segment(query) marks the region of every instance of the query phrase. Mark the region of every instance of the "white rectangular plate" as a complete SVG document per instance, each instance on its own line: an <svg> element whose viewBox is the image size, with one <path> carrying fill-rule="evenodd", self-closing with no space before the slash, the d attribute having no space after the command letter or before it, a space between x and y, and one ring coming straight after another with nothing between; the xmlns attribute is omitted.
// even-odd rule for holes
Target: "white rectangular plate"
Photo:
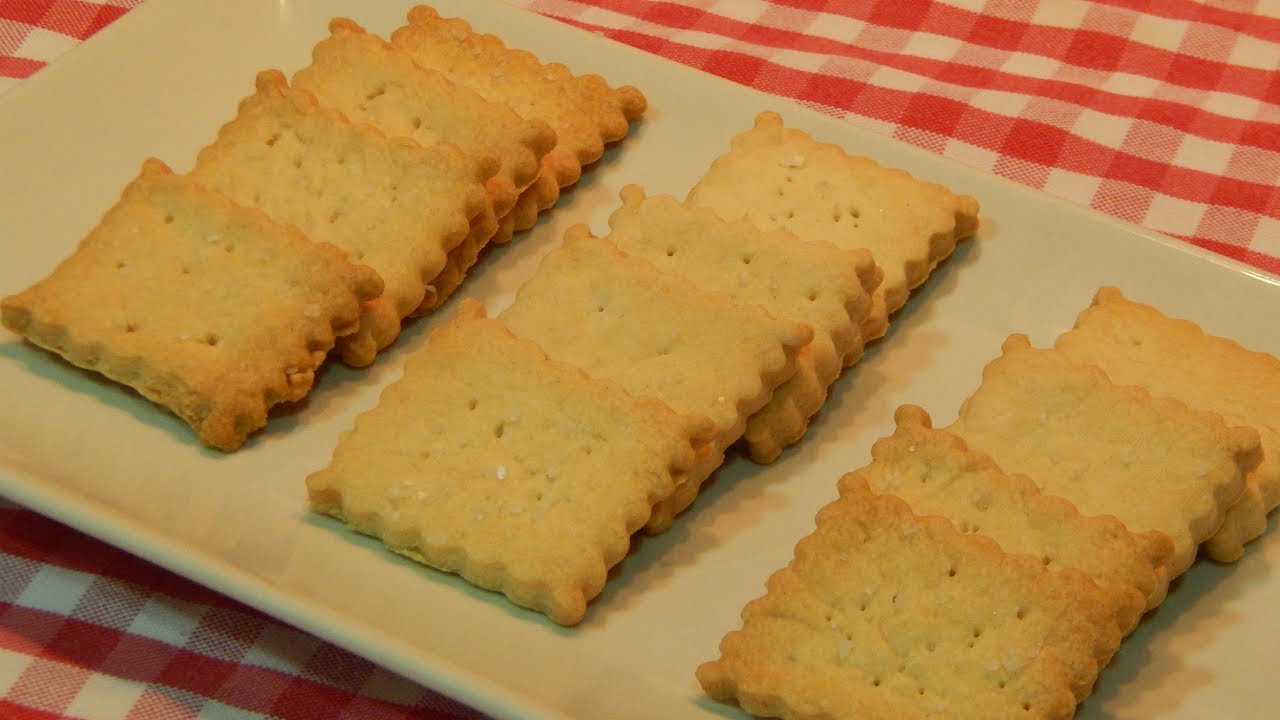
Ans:
<svg viewBox="0 0 1280 720"><path fill-rule="evenodd" d="M302 478L325 463L339 434L400 371L403 359L436 320L417 321L394 349L364 373L330 368L309 401L232 456L203 450L184 426L137 396L0 333L0 493L262 609L497 716L532 718L703 718L741 715L702 697L693 675L771 572L786 563L840 474L868 462L870 443L891 431L893 409L902 402L920 403L946 424L1009 332L1026 332L1041 346L1068 327L1099 285L1109 284L1256 349L1280 354L1280 283L1270 277L818 114L495 2L439 1L436 7L541 55L643 89L652 111L620 150L609 153L535 230L487 258L462 291L499 310L539 258L572 223L587 222L600 233L624 183L681 196L759 110L778 109L794 127L980 198L985 222L978 238L959 249L895 321L889 335L841 380L806 441L769 468L733 461L670 533L640 541L578 628L563 629L449 576L400 560L306 511ZM250 90L256 70L300 68L334 16L349 16L384 36L402 22L406 3L152 0L0 99L1 294L14 293L47 273L83 236L150 154L183 171ZM1079 714L1079 718L1259 717L1273 713L1268 687L1279 666L1272 647L1279 630L1280 576L1269 567L1280 557L1280 538L1266 537L1233 566L1198 565L1127 643Z"/></svg>

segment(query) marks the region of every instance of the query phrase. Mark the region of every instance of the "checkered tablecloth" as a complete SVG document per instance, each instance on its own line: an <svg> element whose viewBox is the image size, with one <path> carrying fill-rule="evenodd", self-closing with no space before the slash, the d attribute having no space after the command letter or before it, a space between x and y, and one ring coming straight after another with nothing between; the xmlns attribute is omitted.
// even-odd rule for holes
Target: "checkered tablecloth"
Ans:
<svg viewBox="0 0 1280 720"><path fill-rule="evenodd" d="M1280 4L1275 0L926 1L780 0L515 0L515 4L804 105L1275 273L1280 271ZM467 718L475 714L349 654L236 603L24 509L0 503L0 718L381 718ZM0 92L19 83L143 1L0 0Z"/></svg>

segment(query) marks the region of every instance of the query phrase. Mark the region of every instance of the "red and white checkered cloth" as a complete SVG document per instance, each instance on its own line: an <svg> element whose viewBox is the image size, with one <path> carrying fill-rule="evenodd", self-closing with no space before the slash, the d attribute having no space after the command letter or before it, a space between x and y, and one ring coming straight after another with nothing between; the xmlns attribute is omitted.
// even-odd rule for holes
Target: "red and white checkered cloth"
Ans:
<svg viewBox="0 0 1280 720"><path fill-rule="evenodd" d="M1280 5L1274 0L989 0L858 2L851 0L512 0L521 6L806 106L1259 267L1280 274ZM22 509L0 505L0 717L14 720L71 717L118 718L257 717L464 718L475 714L344 652L171 574ZM0 93L119 17L143 0L0 0Z"/></svg>

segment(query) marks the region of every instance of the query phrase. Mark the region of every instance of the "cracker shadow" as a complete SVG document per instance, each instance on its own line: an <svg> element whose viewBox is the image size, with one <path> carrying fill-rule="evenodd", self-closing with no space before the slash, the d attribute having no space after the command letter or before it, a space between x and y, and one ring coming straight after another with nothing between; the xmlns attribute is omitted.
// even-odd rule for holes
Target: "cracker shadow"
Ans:
<svg viewBox="0 0 1280 720"><path fill-rule="evenodd" d="M1275 550L1265 544L1280 522L1274 513L1269 519L1267 533L1247 545L1244 557L1232 564L1222 564L1200 557L1191 569L1171 585L1168 597L1160 606L1144 615L1137 629L1125 640L1112 663L1103 669L1095 692L1082 707L1081 720L1115 717L1107 708L1141 707L1146 716L1156 717L1177 711L1187 696L1218 681L1220 669L1210 664L1194 664L1184 659L1191 655L1205 657L1203 651L1224 629L1244 623L1247 619L1229 609L1255 585L1273 572L1272 565L1259 556Z"/></svg>
<svg viewBox="0 0 1280 720"><path fill-rule="evenodd" d="M150 401L130 386L114 381L99 373L72 363L56 353L22 340L0 343L0 360L14 362L33 378L56 384L73 394L112 409L124 412L136 421L163 432L175 440L199 450L204 456L212 458L221 457L226 454L203 446L185 422L163 407Z"/></svg>
<svg viewBox="0 0 1280 720"><path fill-rule="evenodd" d="M425 583L452 593L459 593L470 602L483 604L506 617L535 624L559 637L573 637L580 626L568 627L557 624L539 612L513 603L499 591L486 589L471 583L457 573L436 568L389 549L378 538L354 531L339 519L304 510L296 518L306 526L330 533L343 544L367 555L382 573L388 566L408 575L413 583ZM588 618L592 611L588 605Z"/></svg>

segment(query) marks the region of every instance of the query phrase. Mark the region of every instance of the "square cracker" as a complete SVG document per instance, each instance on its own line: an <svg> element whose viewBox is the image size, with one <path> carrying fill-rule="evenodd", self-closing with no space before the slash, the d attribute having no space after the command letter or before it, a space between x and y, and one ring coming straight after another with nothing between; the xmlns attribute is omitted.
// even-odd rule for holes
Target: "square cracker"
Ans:
<svg viewBox="0 0 1280 720"><path fill-rule="evenodd" d="M1243 555L1244 544L1266 532L1267 514L1280 504L1280 358L1247 349L1229 339L1209 335L1191 321L1168 317L1154 307L1129 300L1115 287L1103 287L1097 292L1091 306L1078 315L1074 328L1057 338L1055 347L1073 360L1098 365L1114 382L1145 387L1154 394L1172 396L1195 408L1220 413L1229 423L1254 427L1259 433L1263 455L1261 462L1246 477L1246 492L1228 509L1222 527L1204 544L1208 556L1218 561L1231 562Z"/></svg>
<svg viewBox="0 0 1280 720"><path fill-rule="evenodd" d="M1218 530L1227 508L1244 490L1244 477L1260 460L1259 436L1251 427L1227 427L1220 415L1194 410L1174 398L1153 396L1141 387L1115 384L1097 366L1073 362L1059 350L1033 348L1025 335L1012 335L1004 343L1002 356L985 366L979 388L963 403L957 420L949 429L973 447L990 455L1005 471L1027 475L1046 493L1064 497L1087 515L1114 515L1133 532L1160 531L1171 539L1175 549L1167 566L1170 580L1185 571L1195 559L1199 545Z"/></svg>
<svg viewBox="0 0 1280 720"><path fill-rule="evenodd" d="M1143 611L1156 605L1168 592L1160 580L1168 574L1163 568L1173 551L1172 541L1160 532L1132 533L1113 516L1084 516L1066 499L1045 494L1026 476L1006 474L988 455L969 448L959 436L933 428L930 416L919 406L903 405L895 413L896 432L875 442L872 448L872 463L851 473L879 493L895 495L907 503L916 515L939 515L952 521L962 533L979 533L996 541L1007 552L1031 555L1051 569L1070 567L1083 571L1099 583L1114 585L1130 597L1130 623L1124 626L1126 632L1134 628Z"/></svg>
<svg viewBox="0 0 1280 720"><path fill-rule="evenodd" d="M987 537L962 533L944 518L915 515L901 499L874 493L854 475L841 482L839 498L818 511L815 531L798 542L792 562L768 578L766 594L744 606L741 628L730 632L720 642L720 657L697 668L697 678L710 697L735 701L752 714L793 720L945 717L959 720L1001 718L1069 719L1119 645L1125 612L1124 595L1073 569L1050 571L1036 558L1005 553Z"/></svg>
<svg viewBox="0 0 1280 720"><path fill-rule="evenodd" d="M923 283L938 264L952 253L957 242L976 232L979 207L974 197L956 194L941 185L920 180L901 170L882 167L869 158L852 156L836 145L819 142L803 131L785 127L779 114L765 111L757 116L753 128L733 138L729 152L717 158L686 198L690 203L708 206L727 219L745 218L762 228L785 227L804 239L823 239L845 248L867 248L885 275L879 291L886 313L893 313L905 304L909 291ZM868 327L867 338L879 336Z"/></svg>
<svg viewBox="0 0 1280 720"><path fill-rule="evenodd" d="M456 318L432 331L423 348L409 358L402 378L387 388L374 408L359 417L337 445L329 465L306 479L312 509L344 519L353 529L380 538L390 549L442 570L459 574L474 585L504 593L511 601L546 614L556 622L570 626L582 620L588 602L602 591L608 572L629 551L630 535L646 523L653 504L672 493L711 434L709 420L682 416L656 400L631 396L616 385L591 379L576 368L550 360L533 343L514 337L499 321L484 318L477 304L466 302Z"/></svg>
<svg viewBox="0 0 1280 720"><path fill-rule="evenodd" d="M575 75L561 63L545 63L528 51L507 47L499 37L475 32L465 20L442 17L431 7L423 5L410 9L406 24L391 33L391 44L408 52L421 66L441 71L458 84L467 86L492 101L505 103L523 117L541 119L549 124L557 136L557 144L543 159L540 178L521 196L513 217L515 231L533 226L538 212L554 205L561 189L577 182L584 167L599 160L606 145L626 138L632 122L642 117L647 104L642 92L631 86L612 87L597 74Z"/></svg>
<svg viewBox="0 0 1280 720"><path fill-rule="evenodd" d="M717 429L716 453L709 454L703 472L696 473L654 512L647 529L653 533L669 527L675 515L694 501L702 482L721 462L724 450L741 436L748 417L766 404L775 388L794 373L796 352L813 338L808 325L772 317L758 306L740 304L728 296L699 288L685 278L662 271L642 259L624 253L608 241L592 237L584 225L569 229L562 245L545 256L532 277L518 289L513 304L499 315L515 334L538 343L552 358L576 365L594 377L616 382L634 394L653 397L686 414L711 417Z"/></svg>
<svg viewBox="0 0 1280 720"><path fill-rule="evenodd" d="M241 446L249 434L266 425L269 408L278 403L300 400L310 391L316 371L338 336L356 330L362 304L379 294L382 284L372 269L352 264L336 247L312 242L294 228L277 224L258 211L244 208L175 174L160 161L151 159L79 246L48 275L27 290L2 300L3 325L74 363L129 386L187 422L207 446L230 452Z"/></svg>
<svg viewBox="0 0 1280 720"><path fill-rule="evenodd" d="M359 331L338 343L343 361L354 366L366 365L398 336L402 321L427 301L429 284L445 267L447 254L473 233L473 218L493 215L482 184L497 170L494 158L475 158L446 143L423 147L408 139L390 139L371 126L353 124L335 110L320 107L312 94L289 86L281 72L270 70L258 74L255 93L242 101L235 117L221 128L214 142L200 151L190 176L197 182L224 193L243 204L263 210L279 222L296 225L314 241L331 243L378 272L384 280L384 294L368 304Z"/></svg>
<svg viewBox="0 0 1280 720"><path fill-rule="evenodd" d="M523 119L507 105L488 101L467 87L454 83L438 71L419 66L407 53L369 33L350 19L338 18L329 22L330 37L314 45L311 64L294 74L291 84L314 94L322 105L337 109L354 122L369 122L390 137L408 137L427 147L442 141L451 142L473 156L492 155L499 160L498 170L485 184L499 222L513 210L519 194L531 185L538 176L541 159L557 143L554 131L541 119ZM494 241L509 241L511 226L507 224L504 235L495 236Z"/></svg>
<svg viewBox="0 0 1280 720"><path fill-rule="evenodd" d="M751 458L759 462L773 462L785 446L798 441L826 399L828 389L843 370L862 356L864 344L860 329L872 306L870 298L882 275L866 250L845 250L823 241L804 241L785 230L763 231L744 221L725 221L709 209L683 204L668 196L646 197L643 189L634 185L621 189L622 207L611 215L608 239L624 251L691 280L696 285L732 296L739 303L760 305L773 316L808 324L814 329L814 339L797 353L795 374L775 390L767 405L749 417L743 439Z"/></svg>

